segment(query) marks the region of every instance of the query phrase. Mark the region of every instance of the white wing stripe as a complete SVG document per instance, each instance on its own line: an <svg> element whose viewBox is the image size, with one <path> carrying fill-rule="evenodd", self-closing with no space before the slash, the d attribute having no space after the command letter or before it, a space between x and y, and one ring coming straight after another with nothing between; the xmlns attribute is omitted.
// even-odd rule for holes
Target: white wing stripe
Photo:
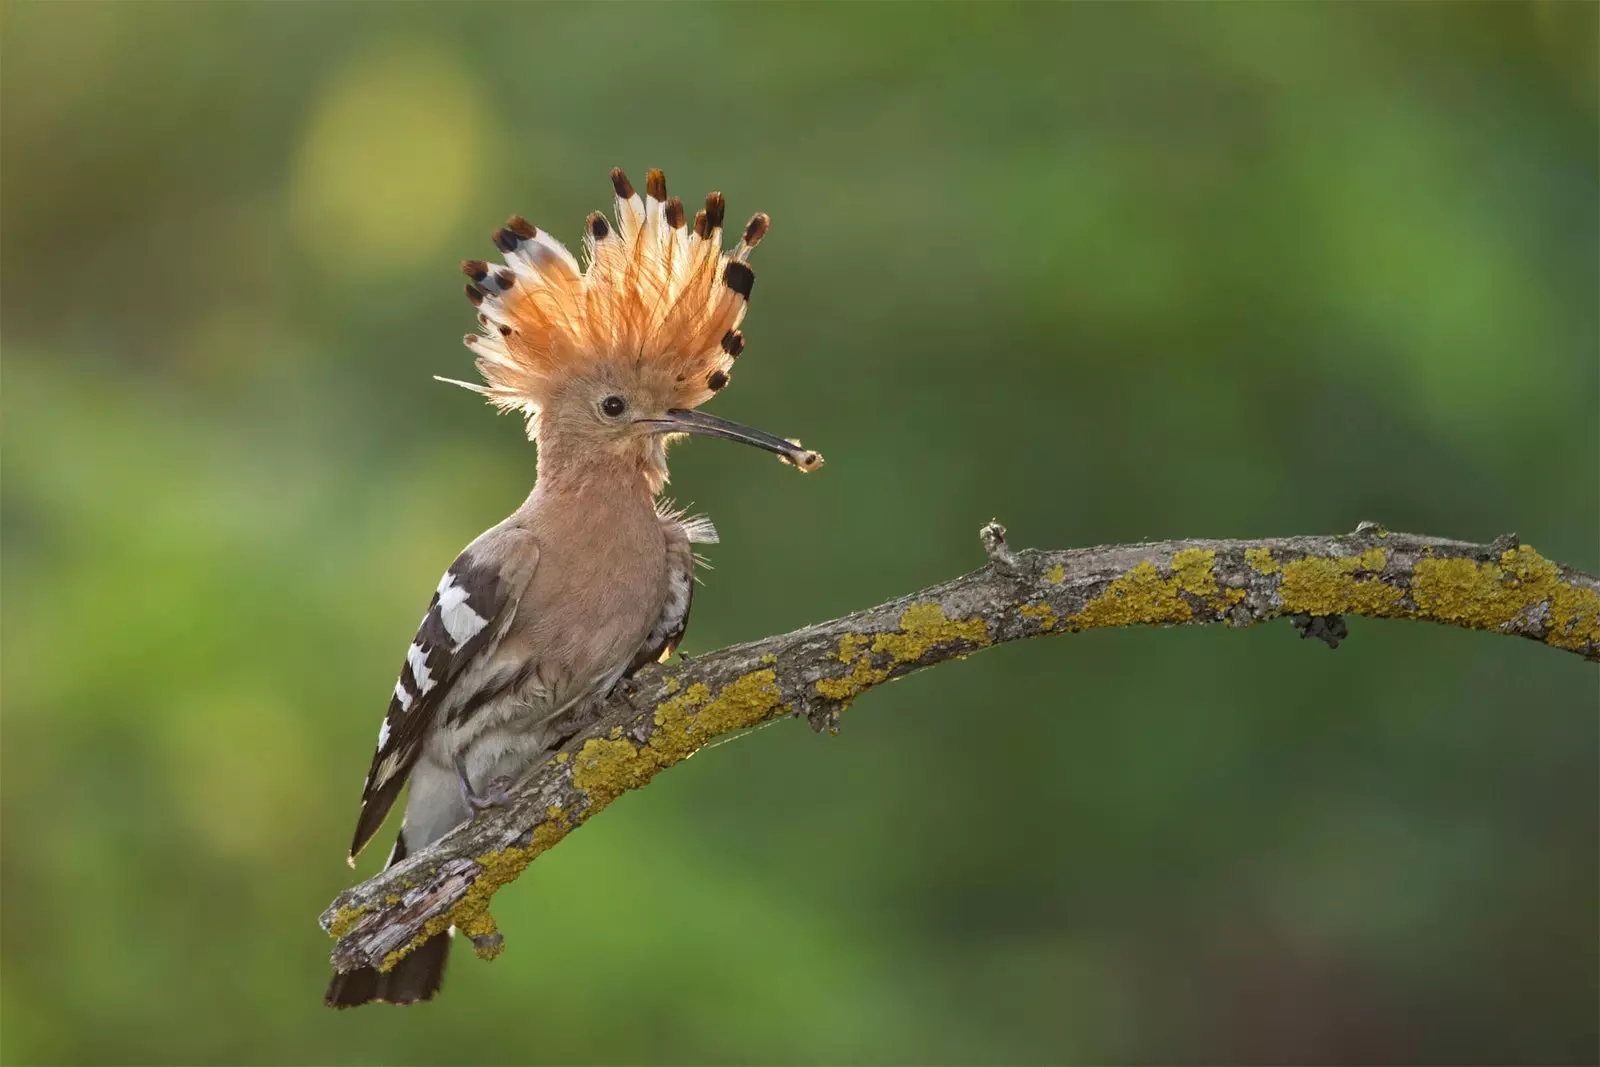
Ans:
<svg viewBox="0 0 1600 1067"><path fill-rule="evenodd" d="M402 712L409 711L413 703L413 699L403 682L397 680L394 691L394 696L399 705Z"/></svg>
<svg viewBox="0 0 1600 1067"><path fill-rule="evenodd" d="M417 684L419 695L425 695L433 688L436 683L431 677L427 664L428 653L414 641L408 648L407 660Z"/></svg>
<svg viewBox="0 0 1600 1067"><path fill-rule="evenodd" d="M391 780L401 767L402 753L397 751L387 756L379 765L374 776L379 787Z"/></svg>
<svg viewBox="0 0 1600 1067"><path fill-rule="evenodd" d="M438 587L439 602L438 607L442 624L449 635L454 645L453 651L458 651L487 625L487 621L467 604L469 595L466 589L455 584L451 573L446 572Z"/></svg>

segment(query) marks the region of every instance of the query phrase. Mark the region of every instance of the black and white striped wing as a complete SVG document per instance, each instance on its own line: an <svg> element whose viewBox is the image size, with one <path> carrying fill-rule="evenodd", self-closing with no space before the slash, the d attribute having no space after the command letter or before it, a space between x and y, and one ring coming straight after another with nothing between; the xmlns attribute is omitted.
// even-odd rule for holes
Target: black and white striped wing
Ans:
<svg viewBox="0 0 1600 1067"><path fill-rule="evenodd" d="M409 648L380 730L361 802L361 810L350 848L350 862L377 832L409 776L439 710L454 695L453 688L469 664L482 654L492 653L509 624L538 557L537 545L522 530L494 531L462 553L443 576Z"/></svg>

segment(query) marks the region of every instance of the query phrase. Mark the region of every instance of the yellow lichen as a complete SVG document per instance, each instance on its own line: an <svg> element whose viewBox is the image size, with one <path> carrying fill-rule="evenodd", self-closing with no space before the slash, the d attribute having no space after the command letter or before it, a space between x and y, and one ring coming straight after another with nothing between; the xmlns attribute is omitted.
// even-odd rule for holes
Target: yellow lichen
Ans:
<svg viewBox="0 0 1600 1067"><path fill-rule="evenodd" d="M1311 556L1285 563L1276 562L1268 549L1246 549L1245 558L1259 574L1283 574L1277 589L1284 613L1320 615L1347 613L1369 616L1416 618L1484 630L1543 627L1545 643L1584 652L1600 643L1600 593L1562 581L1558 568L1527 545L1507 550L1494 562L1459 557L1443 558L1428 544L1413 567L1408 589L1383 581L1380 574L1389 561L1386 548L1370 548L1355 556L1333 557Z"/></svg>
<svg viewBox="0 0 1600 1067"><path fill-rule="evenodd" d="M847 634L840 639L839 660L852 666L842 678L819 680L815 685L819 694L831 700L848 701L865 689L888 679L896 666L921 660L933 646L954 641L963 641L978 647L987 647L991 642L987 621L978 616L963 620L950 620L938 604L913 604L901 614L898 632L878 634L872 638L869 650L867 635ZM874 665L873 656L886 655L890 658L881 665Z"/></svg>
<svg viewBox="0 0 1600 1067"><path fill-rule="evenodd" d="M474 859L482 870L461 900L445 915L428 919L421 932L406 945L387 954L379 967L379 971L388 971L402 958L433 936L449 929L452 925L470 936L486 937L497 932L496 924L488 909L490 899L497 890L517 878L534 859L565 837L573 825L559 806L551 805L547 810L547 820L533 829L529 845L490 852ZM474 949L483 958L494 958L504 946L491 943Z"/></svg>
<svg viewBox="0 0 1600 1067"><path fill-rule="evenodd" d="M1214 571L1215 552L1207 549L1184 549L1174 554L1172 562L1172 572L1179 580L1180 588L1194 595L1209 599L1218 596L1219 590Z"/></svg>
<svg viewBox="0 0 1600 1067"><path fill-rule="evenodd" d="M1263 547L1259 548L1249 548L1244 551L1244 559L1258 574L1269 575L1278 572L1281 568L1273 558L1272 551L1268 548Z"/></svg>
<svg viewBox="0 0 1600 1067"><path fill-rule="evenodd" d="M879 634L873 641L872 650L874 654L889 652L898 664L920 660L927 651L936 645L959 640L982 647L990 643L988 623L978 615L963 621L949 620L938 603L928 603L909 606L899 620L900 632Z"/></svg>
<svg viewBox="0 0 1600 1067"><path fill-rule="evenodd" d="M761 656L758 662L763 665L774 666L778 663L778 659L776 655L772 653L768 653Z"/></svg>
<svg viewBox="0 0 1600 1067"><path fill-rule="evenodd" d="M1373 617L1392 617L1407 614L1402 604L1404 591L1376 577L1360 579L1355 576L1362 572L1381 572L1388 558L1384 549L1374 547L1358 556L1342 557L1310 556L1281 565L1282 578L1278 590L1284 611L1291 614L1328 615L1350 613Z"/></svg>
<svg viewBox="0 0 1600 1067"><path fill-rule="evenodd" d="M654 724L659 727L669 720L681 719L686 710L705 703L711 698L711 691L704 683L694 683L683 693L658 705L653 716ZM620 736L620 729L613 736Z"/></svg>
<svg viewBox="0 0 1600 1067"><path fill-rule="evenodd" d="M679 689L681 684L678 677L674 676L669 676L664 681L664 685L665 691L669 694L676 693Z"/></svg>
<svg viewBox="0 0 1600 1067"><path fill-rule="evenodd" d="M336 938L342 938L352 931L359 921L366 915L376 910L374 905L363 905L355 907L342 906L336 909L335 914L328 928L330 936Z"/></svg>
<svg viewBox="0 0 1600 1067"><path fill-rule="evenodd" d="M1054 629L1057 621L1053 608L1047 603L1036 605L1022 605L1020 611L1024 616L1038 620L1042 631L1049 631Z"/></svg>
<svg viewBox="0 0 1600 1067"><path fill-rule="evenodd" d="M1220 613L1245 599L1246 591L1240 588L1220 588L1215 571L1215 551L1207 549L1184 549L1174 554L1172 565L1173 574L1178 580L1180 590L1194 596L1203 598L1209 607Z"/></svg>
<svg viewBox="0 0 1600 1067"><path fill-rule="evenodd" d="M700 697L702 704L697 707L684 706L668 710L668 704L663 704L656 715L661 728L650 735L649 744L660 767L669 766L692 754L715 737L763 723L781 708L781 696L775 673L770 670L759 670L741 676L722 688L713 699L703 702L709 694L704 685L691 686L687 694Z"/></svg>
<svg viewBox="0 0 1600 1067"><path fill-rule="evenodd" d="M475 954L481 959L491 960L499 956L504 950L504 940L498 936L497 923L491 914L486 910L468 919L468 925L458 925L457 929L472 940Z"/></svg>
<svg viewBox="0 0 1600 1067"><path fill-rule="evenodd" d="M1044 578L1052 584L1060 584L1064 581L1065 573L1063 565L1058 562L1045 572Z"/></svg>
<svg viewBox="0 0 1600 1067"><path fill-rule="evenodd" d="M869 640L863 635L847 634L841 638L837 658L848 665L854 663L853 669L844 676L837 679L824 678L817 681L814 686L823 697L845 702L868 685L872 684L870 659L863 654L863 648Z"/></svg>
<svg viewBox="0 0 1600 1067"><path fill-rule="evenodd" d="M1526 545L1502 553L1499 563L1480 563L1467 559L1423 559L1416 564L1411 591L1420 615L1434 620L1478 629L1497 630L1513 625L1546 625L1545 642L1557 647L1582 651L1600 643L1600 593L1561 581L1557 567Z"/></svg>
<svg viewBox="0 0 1600 1067"><path fill-rule="evenodd" d="M1194 607L1188 598L1193 598L1215 611L1222 613L1245 598L1245 590L1220 588L1215 571L1216 552L1209 549L1191 548L1175 552L1170 565L1171 575L1165 578L1153 562L1143 561L1109 584L1103 592L1089 601L1081 611L1065 620L1063 629L1072 630L1144 624L1164 625L1191 622L1194 617Z"/></svg>
<svg viewBox="0 0 1600 1067"><path fill-rule="evenodd" d="M694 683L679 695L658 705L653 716L653 729L645 744L639 746L624 738L588 740L574 761L573 784L589 798L582 818L587 819L625 791L642 786L661 769L682 760L718 735L760 724L781 708L781 694L774 671L763 669L743 675L722 688L714 698L706 684Z"/></svg>
<svg viewBox="0 0 1600 1067"><path fill-rule="evenodd" d="M1351 613L1372 617L1392 617L1405 614L1403 591L1376 579L1358 580L1338 568L1336 561L1310 557L1287 565L1279 591L1284 610L1289 613L1318 616Z"/></svg>
<svg viewBox="0 0 1600 1067"><path fill-rule="evenodd" d="M1372 548L1356 557L1357 563L1350 568L1354 571L1382 572L1387 562L1387 550L1380 548Z"/></svg>
<svg viewBox="0 0 1600 1067"><path fill-rule="evenodd" d="M1190 621L1193 613L1189 603L1180 596L1181 578L1177 575L1163 579L1153 563L1144 560L1123 576L1111 582L1105 590L1086 604L1082 610L1065 621L1065 629L1074 630L1142 624L1176 624Z"/></svg>
<svg viewBox="0 0 1600 1067"><path fill-rule="evenodd" d="M655 768L641 755L638 747L626 739L614 740L594 738L586 742L574 758L573 783L588 796L590 808L603 807L622 792L643 784L653 775Z"/></svg>

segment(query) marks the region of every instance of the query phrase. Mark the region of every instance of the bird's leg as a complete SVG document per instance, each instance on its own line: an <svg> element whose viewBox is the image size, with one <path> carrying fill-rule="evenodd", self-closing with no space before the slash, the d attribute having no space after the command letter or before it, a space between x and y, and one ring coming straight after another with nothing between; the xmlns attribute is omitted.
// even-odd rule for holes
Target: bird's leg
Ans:
<svg viewBox="0 0 1600 1067"><path fill-rule="evenodd" d="M619 699L632 705L633 699L638 692L638 688L630 676L623 676L617 681L606 695L603 702L610 703Z"/></svg>
<svg viewBox="0 0 1600 1067"><path fill-rule="evenodd" d="M514 782L509 776L498 776L488 781L485 793L479 794L473 790L465 765L464 753L459 751L454 756L454 766L465 802L474 813L491 808L508 806L511 802Z"/></svg>

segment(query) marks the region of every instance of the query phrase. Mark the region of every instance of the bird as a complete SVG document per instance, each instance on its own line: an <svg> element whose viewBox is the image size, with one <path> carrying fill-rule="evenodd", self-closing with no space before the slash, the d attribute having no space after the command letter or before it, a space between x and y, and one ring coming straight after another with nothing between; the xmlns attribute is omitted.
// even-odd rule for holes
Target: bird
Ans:
<svg viewBox="0 0 1600 1067"><path fill-rule="evenodd" d="M440 378L482 395L499 411L521 413L537 453L535 484L521 506L466 546L440 579L408 649L378 733L349 854L349 865L379 830L403 787L410 785L401 826L385 867L393 866L488 808L508 803L518 783L562 737L561 728L627 690L627 679L642 666L669 658L685 634L693 597L696 545L718 541L712 522L674 507L660 495L668 479L667 447L687 435L707 435L764 449L805 472L822 466L821 454L786 439L696 410L726 387L746 342L740 328L754 286L750 254L768 232L769 216L754 214L731 253L724 246L725 197L711 192L690 225L682 199L668 195L664 172L651 169L642 198L621 169L611 171L615 216L594 212L586 218L583 263L550 233L515 215L492 236L504 264L467 259L462 265L480 329L464 337L484 384ZM383 971L369 967L335 974L323 999L329 1007L429 1001L440 991L452 933L438 933Z"/></svg>

